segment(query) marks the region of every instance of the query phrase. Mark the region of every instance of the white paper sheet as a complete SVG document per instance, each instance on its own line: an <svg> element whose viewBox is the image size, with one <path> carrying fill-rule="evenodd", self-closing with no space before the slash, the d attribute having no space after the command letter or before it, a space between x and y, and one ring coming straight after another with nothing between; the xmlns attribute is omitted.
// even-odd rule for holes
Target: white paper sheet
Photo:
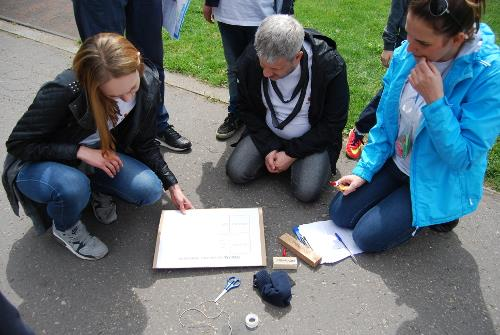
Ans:
<svg viewBox="0 0 500 335"><path fill-rule="evenodd" d="M190 0L162 0L163 16L163 25L168 32L172 38L178 40L180 37L180 31L186 14L190 4Z"/></svg>
<svg viewBox="0 0 500 335"><path fill-rule="evenodd" d="M188 268L211 267L260 266L266 266L265 246L261 208L246 208L244 209L198 209L187 211L185 215L176 210L164 211L161 218L153 268Z"/></svg>
<svg viewBox="0 0 500 335"><path fill-rule="evenodd" d="M334 234L337 232L352 253L355 254L362 253L362 250L357 247L352 237L352 230L336 226L331 220L327 221L322 221L306 224L299 225L299 231L301 235L305 237L315 252L322 256L321 264L337 262L345 258L350 256L350 254Z"/></svg>

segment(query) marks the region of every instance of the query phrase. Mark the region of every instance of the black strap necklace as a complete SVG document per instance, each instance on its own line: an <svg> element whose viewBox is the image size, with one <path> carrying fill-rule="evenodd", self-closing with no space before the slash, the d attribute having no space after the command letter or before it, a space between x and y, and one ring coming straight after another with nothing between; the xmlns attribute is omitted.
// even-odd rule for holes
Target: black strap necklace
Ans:
<svg viewBox="0 0 500 335"><path fill-rule="evenodd" d="M281 130L293 120L301 110L306 93L309 80L308 57L307 53L304 48L301 48L303 55L300 62L301 72L300 78L289 100L285 100L275 81L268 78L263 78L263 88L265 99L271 114L272 122L274 127ZM269 81L270 81L274 91L280 100L282 102L286 104L292 101L300 93L297 103L292 111L284 121L280 123L277 118L275 110L269 95Z"/></svg>

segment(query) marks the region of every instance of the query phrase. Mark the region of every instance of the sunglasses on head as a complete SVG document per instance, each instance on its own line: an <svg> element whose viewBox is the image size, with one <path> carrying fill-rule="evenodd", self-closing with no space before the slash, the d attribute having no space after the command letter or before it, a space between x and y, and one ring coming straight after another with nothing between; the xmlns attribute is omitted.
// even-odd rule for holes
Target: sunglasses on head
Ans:
<svg viewBox="0 0 500 335"><path fill-rule="evenodd" d="M447 0L431 0L429 3L429 11L432 16L439 17L448 14L452 20L456 23L458 27L460 27L461 31L465 31L462 25L455 16L451 13L449 9L449 5Z"/></svg>

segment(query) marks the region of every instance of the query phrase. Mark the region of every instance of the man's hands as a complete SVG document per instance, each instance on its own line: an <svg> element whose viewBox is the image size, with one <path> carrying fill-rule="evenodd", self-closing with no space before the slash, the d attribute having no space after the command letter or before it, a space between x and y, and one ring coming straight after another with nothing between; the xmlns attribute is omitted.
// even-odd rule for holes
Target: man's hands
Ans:
<svg viewBox="0 0 500 335"><path fill-rule="evenodd" d="M268 154L266 155L265 160L265 165L267 169L270 173L278 173L278 171L276 169L275 160L276 162L276 156L278 152L277 150L273 150Z"/></svg>
<svg viewBox="0 0 500 335"><path fill-rule="evenodd" d="M430 62L425 58L420 58L416 66L412 70L408 79L413 88L422 96L428 105L444 96L443 83L440 71Z"/></svg>
<svg viewBox="0 0 500 335"><path fill-rule="evenodd" d="M177 184L176 184L169 187L168 190L170 194L171 199L174 205L184 214L186 213L186 210L194 208L189 200L183 193L179 185Z"/></svg>
<svg viewBox="0 0 500 335"><path fill-rule="evenodd" d="M383 51L380 57L381 62L384 67L388 68L390 63L390 61L393 55L393 51L389 50L383 50Z"/></svg>
<svg viewBox="0 0 500 335"><path fill-rule="evenodd" d="M210 23L214 23L213 16L213 7L205 5L204 4L203 10L203 14L206 21Z"/></svg>
<svg viewBox="0 0 500 335"><path fill-rule="evenodd" d="M105 155L103 151L99 149L94 149L83 146L80 146L77 152L77 158L82 161L93 167L98 168L105 172L109 177L113 178L120 170L123 165L123 163L118 155L114 151L110 151Z"/></svg>
<svg viewBox="0 0 500 335"><path fill-rule="evenodd" d="M278 172L282 172L288 170L288 168L298 159L289 156L283 151L281 151L276 154L275 166Z"/></svg>
<svg viewBox="0 0 500 335"><path fill-rule="evenodd" d="M271 173L280 173L285 171L295 162L297 158L290 157L283 151L272 150L265 158L265 163L267 170Z"/></svg>
<svg viewBox="0 0 500 335"><path fill-rule="evenodd" d="M342 192L344 196L346 196L351 193L355 191L364 184L366 183L366 180L358 176L354 175L348 175L341 178L336 182L341 185L347 186L347 189L346 189Z"/></svg>

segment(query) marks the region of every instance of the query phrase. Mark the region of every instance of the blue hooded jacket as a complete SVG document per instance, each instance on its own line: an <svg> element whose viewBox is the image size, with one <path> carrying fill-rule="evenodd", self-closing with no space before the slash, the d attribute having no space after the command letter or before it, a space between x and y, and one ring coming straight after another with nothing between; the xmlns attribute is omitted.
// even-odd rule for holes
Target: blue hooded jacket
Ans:
<svg viewBox="0 0 500 335"><path fill-rule="evenodd" d="M443 223L459 218L475 210L482 196L484 175L486 169L488 152L493 145L500 131L500 49L495 43L495 36L487 24L481 24L479 33L482 40L480 47L471 53L458 55L443 82L444 90L444 97L422 107L422 122L413 143L410 173L410 187L414 228ZM370 182L372 178L381 168L385 162L393 156L395 143L398 132L399 105L401 93L407 79L416 62L412 54L407 51L408 43L406 40L394 53L390 67L384 77L384 91L377 112L377 123L369 134L369 141L362 153L361 160L353 170L354 174Z"/></svg>

